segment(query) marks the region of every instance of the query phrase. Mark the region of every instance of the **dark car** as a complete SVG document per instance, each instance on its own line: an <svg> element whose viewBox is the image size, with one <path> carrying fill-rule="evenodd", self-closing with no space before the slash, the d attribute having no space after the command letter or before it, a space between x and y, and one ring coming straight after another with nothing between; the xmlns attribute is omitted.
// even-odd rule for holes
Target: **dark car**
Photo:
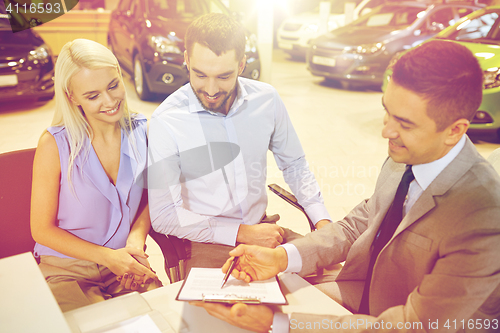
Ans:
<svg viewBox="0 0 500 333"><path fill-rule="evenodd" d="M184 61L184 44L183 39L187 28L192 21L199 16L211 12L219 12L231 15L230 11L218 0L121 0L116 10L112 12L109 26L108 43L124 69L133 75L135 89L140 99L148 99L152 93L169 94L173 92L188 81L188 73ZM260 75L260 62L256 45L256 35L248 35L246 47L247 65L242 75L249 78L258 79Z"/></svg>
<svg viewBox="0 0 500 333"><path fill-rule="evenodd" d="M319 37L313 41L307 55L308 68L313 75L339 80L344 86L348 86L352 83L360 83L381 86L384 78L384 72L390 61L396 53L412 47L432 37L445 28L455 23L462 17L480 8L478 4L463 2L436 3L412 2L390 2L375 8L372 12L349 24Z"/></svg>
<svg viewBox="0 0 500 333"><path fill-rule="evenodd" d="M32 101L42 101L51 100L54 95L54 65L51 50L38 33L30 29L26 29L29 25L25 18L14 11L7 13L3 3L0 3L0 101L5 102ZM22 30L15 33L12 30Z"/></svg>

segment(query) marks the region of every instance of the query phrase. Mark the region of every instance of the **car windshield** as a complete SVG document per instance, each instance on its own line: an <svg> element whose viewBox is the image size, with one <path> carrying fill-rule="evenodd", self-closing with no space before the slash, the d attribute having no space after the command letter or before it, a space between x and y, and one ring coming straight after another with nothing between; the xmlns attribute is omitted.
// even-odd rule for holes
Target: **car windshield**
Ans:
<svg viewBox="0 0 500 333"><path fill-rule="evenodd" d="M449 39L453 40L462 41L478 42L478 43L494 41L499 42L500 40L500 31L499 27L500 19L499 20L500 10L487 12L475 17L473 16L465 18L458 23L452 28L446 30L439 34L437 38Z"/></svg>
<svg viewBox="0 0 500 333"><path fill-rule="evenodd" d="M214 0L150 0L145 3L147 3L146 10L149 15L155 16L159 16L170 19L175 18L193 18L209 12L215 12L229 14L228 10L221 2Z"/></svg>
<svg viewBox="0 0 500 333"><path fill-rule="evenodd" d="M399 29L406 27L412 24L416 19L422 15L421 12L425 12L425 9L417 7L402 6L394 5L389 5L387 6L382 6L352 23L354 26L369 27L373 27L392 28L396 27Z"/></svg>

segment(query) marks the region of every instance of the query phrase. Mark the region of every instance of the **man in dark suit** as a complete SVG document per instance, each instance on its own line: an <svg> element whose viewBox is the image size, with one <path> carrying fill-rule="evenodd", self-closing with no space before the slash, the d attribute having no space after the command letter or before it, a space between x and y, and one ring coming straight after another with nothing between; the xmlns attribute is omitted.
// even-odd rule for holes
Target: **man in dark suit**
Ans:
<svg viewBox="0 0 500 333"><path fill-rule="evenodd" d="M259 332L323 332L327 331L372 332L392 331L425 332L500 331L500 178L491 166L481 157L465 134L482 98L482 70L471 52L460 44L444 41L431 41L404 54L393 66L393 74L382 99L385 110L383 137L389 140L389 157L383 165L373 196L356 207L344 218L289 244L273 249L242 245L229 254L241 257L233 276L249 281L269 278L281 271L296 272L303 276L313 273L317 268L345 261L345 265L335 281L321 287L331 296L354 313L350 316L330 316L293 313L289 318L262 305L256 306L237 305L232 308L215 304L204 304L209 313L239 326Z"/></svg>

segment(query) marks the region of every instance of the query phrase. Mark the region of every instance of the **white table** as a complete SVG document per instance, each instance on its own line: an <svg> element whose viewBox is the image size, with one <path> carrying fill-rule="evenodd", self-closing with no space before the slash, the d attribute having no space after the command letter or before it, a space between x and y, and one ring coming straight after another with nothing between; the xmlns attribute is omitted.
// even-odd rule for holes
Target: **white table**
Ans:
<svg viewBox="0 0 500 333"><path fill-rule="evenodd" d="M18 332L59 333L89 331L114 318L118 321L147 313L154 319L169 323L173 330L162 328L163 332L188 333L230 333L247 332L209 315L204 309L190 305L188 303L175 300L182 283L176 283L141 294L127 295L67 312L62 313L31 253L25 253L0 260L0 333ZM280 275L283 291L289 304L280 308L285 313L296 312L322 314L348 315L350 312L295 274L286 274ZM83 324L80 328L74 324L78 318Z"/></svg>
<svg viewBox="0 0 500 333"><path fill-rule="evenodd" d="M11 257L0 259L0 332L10 333L15 332L67 333L71 331L65 319L32 254L29 252Z"/></svg>
<svg viewBox="0 0 500 333"><path fill-rule="evenodd" d="M175 301L175 298L182 284L179 282L168 286L147 292L142 294L152 308L166 314L173 311L177 313L188 324L190 332L225 333L249 332L249 331L237 328L210 315L202 308L190 305L186 302ZM280 275L280 280L282 284L283 291L289 304L280 308L285 313L300 312L304 313L323 314L350 315L351 313L346 309L321 292L302 278L295 274L286 273Z"/></svg>
<svg viewBox="0 0 500 333"><path fill-rule="evenodd" d="M114 316L114 322L122 321L127 318L134 317L145 314L159 316L161 320L158 325L160 328L165 319L168 323L162 332L175 333L212 333L239 333L248 331L240 329L209 315L203 308L193 306L188 303L174 300L183 282L179 282L141 294L127 295L108 301L91 305L64 313L74 333L89 331L98 327L102 327L108 322L109 316ZM289 304L280 308L285 313L297 312L320 314L328 314L347 315L351 313L297 275L293 274L282 274L280 278L283 291Z"/></svg>

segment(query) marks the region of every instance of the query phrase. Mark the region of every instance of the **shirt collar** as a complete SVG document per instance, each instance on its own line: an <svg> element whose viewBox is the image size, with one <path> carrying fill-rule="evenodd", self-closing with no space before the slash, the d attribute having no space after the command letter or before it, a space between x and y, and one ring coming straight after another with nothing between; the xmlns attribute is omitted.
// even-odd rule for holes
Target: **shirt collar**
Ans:
<svg viewBox="0 0 500 333"><path fill-rule="evenodd" d="M205 110L194 92L192 87L190 83L186 83L189 85L188 93L187 91L189 101L188 112L190 113L205 112L209 113L213 115L224 115L213 112ZM248 93L243 85L240 81L240 77L238 77L237 84L237 94L236 98L231 107L228 113L229 116L232 113L247 99Z"/></svg>
<svg viewBox="0 0 500 333"><path fill-rule="evenodd" d="M439 159L429 163L423 164L413 165L412 168L413 173L418 184L422 188L423 192L432 182L456 157L460 152L464 146L466 141L466 137L464 134L459 141L446 155Z"/></svg>

